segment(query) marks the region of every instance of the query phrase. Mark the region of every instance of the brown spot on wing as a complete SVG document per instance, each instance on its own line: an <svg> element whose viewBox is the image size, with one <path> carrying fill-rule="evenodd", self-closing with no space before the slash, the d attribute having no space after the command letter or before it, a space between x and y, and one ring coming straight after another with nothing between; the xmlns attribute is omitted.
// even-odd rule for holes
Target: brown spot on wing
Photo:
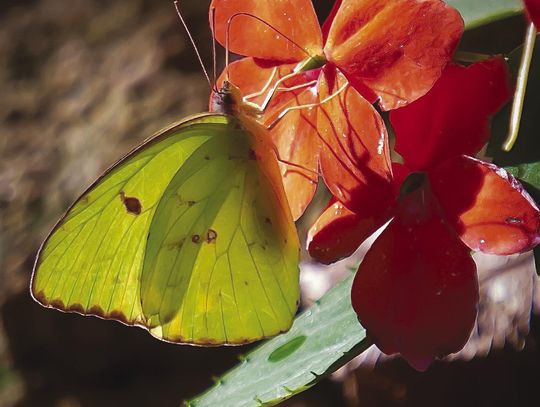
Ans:
<svg viewBox="0 0 540 407"><path fill-rule="evenodd" d="M114 310L110 312L109 317L120 321L128 325L129 321L125 314L121 311L117 310Z"/></svg>
<svg viewBox="0 0 540 407"><path fill-rule="evenodd" d="M166 338L166 340L175 343L180 343L189 344L206 347L210 347L221 346L225 344L232 345L243 345L251 343L258 340L263 339L263 337L249 338L238 338L233 340L223 341L217 340L214 338L207 338L203 337L195 339L191 338L186 338L182 336L172 336ZM246 357L243 359L248 360L248 358Z"/></svg>
<svg viewBox="0 0 540 407"><path fill-rule="evenodd" d="M58 299L57 299L50 301L50 305L55 308L65 310L66 308L66 307L62 300Z"/></svg>
<svg viewBox="0 0 540 407"><path fill-rule="evenodd" d="M103 309L98 305L93 305L87 312L87 313L99 316L103 318L105 317L105 313Z"/></svg>
<svg viewBox="0 0 540 407"><path fill-rule="evenodd" d="M35 299L40 303L43 304L47 304L48 302L47 298L43 290L40 291L34 294Z"/></svg>
<svg viewBox="0 0 540 407"><path fill-rule="evenodd" d="M139 215L142 211L142 205L139 199L135 197L127 197L123 191L120 192L120 197L128 213L134 214L135 215Z"/></svg>
<svg viewBox="0 0 540 407"><path fill-rule="evenodd" d="M70 305L67 310L70 311L79 313L84 314L85 312L85 311L82 305L78 303L76 303Z"/></svg>
<svg viewBox="0 0 540 407"><path fill-rule="evenodd" d="M253 160L257 160L257 157L256 153L253 149L249 149L249 159Z"/></svg>
<svg viewBox="0 0 540 407"><path fill-rule="evenodd" d="M200 243L201 239L200 235L196 234L194 234L191 239L193 243Z"/></svg>
<svg viewBox="0 0 540 407"><path fill-rule="evenodd" d="M202 338L198 338L196 341L192 342L200 346L209 346L207 347L221 346L224 344L228 343L234 345L242 345L247 344L254 341L246 339L242 338L238 340L233 342L229 342L217 340L213 338L209 338L201 337ZM221 382L224 379L219 379L217 380Z"/></svg>
<svg viewBox="0 0 540 407"><path fill-rule="evenodd" d="M208 229L206 240L207 243L213 243L216 241L217 237L218 236L216 231L212 229Z"/></svg>

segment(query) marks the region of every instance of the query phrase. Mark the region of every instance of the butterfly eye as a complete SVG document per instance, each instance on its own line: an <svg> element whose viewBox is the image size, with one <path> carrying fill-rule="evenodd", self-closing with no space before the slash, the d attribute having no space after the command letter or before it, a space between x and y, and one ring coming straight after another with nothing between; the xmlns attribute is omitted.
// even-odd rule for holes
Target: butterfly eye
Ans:
<svg viewBox="0 0 540 407"><path fill-rule="evenodd" d="M224 80L223 83L222 87L220 91L222 94L227 93L230 91L231 87L231 82L227 80Z"/></svg>

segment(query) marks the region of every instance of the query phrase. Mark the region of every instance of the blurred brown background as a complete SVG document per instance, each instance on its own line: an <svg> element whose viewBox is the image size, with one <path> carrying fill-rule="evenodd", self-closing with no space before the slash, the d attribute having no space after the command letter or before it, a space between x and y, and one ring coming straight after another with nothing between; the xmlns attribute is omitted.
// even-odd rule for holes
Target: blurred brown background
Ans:
<svg viewBox="0 0 540 407"><path fill-rule="evenodd" d="M160 343L142 330L111 322L45 310L29 299L28 284L36 249L61 213L93 179L119 156L162 127L185 116L205 110L208 88L170 0L0 0L0 406L72 407L117 406L179 406L181 401L202 391L212 383L211 377L226 371L247 348L194 348ZM540 326L535 319L523 353L508 348L472 362L437 363L426 375L414 372L399 360L386 363L373 372L361 370L347 377L344 385L328 380L284 404L291 406L419 406L538 405L536 385L540 364L536 344ZM522 21L518 17L489 28L476 31L465 38L464 47L471 50L508 51L521 39ZM210 61L211 40L207 22L207 1L182 0L181 7L204 56ZM321 16L325 16L332 2L321 0L316 3Z"/></svg>

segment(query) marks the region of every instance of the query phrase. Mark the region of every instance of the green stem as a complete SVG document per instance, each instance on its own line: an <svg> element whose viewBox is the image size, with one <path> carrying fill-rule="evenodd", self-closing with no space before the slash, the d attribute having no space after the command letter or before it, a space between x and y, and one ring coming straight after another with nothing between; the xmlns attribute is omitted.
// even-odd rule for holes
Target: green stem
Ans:
<svg viewBox="0 0 540 407"><path fill-rule="evenodd" d="M503 150L507 152L511 150L515 143L518 136L521 118L526 90L528 77L536 39L536 30L534 24L530 23L527 29L527 31L517 79L516 89L513 102L507 138L503 146Z"/></svg>
<svg viewBox="0 0 540 407"><path fill-rule="evenodd" d="M454 56L454 61L464 63L470 64L483 61L492 58L492 55L473 52L463 51L457 51Z"/></svg>

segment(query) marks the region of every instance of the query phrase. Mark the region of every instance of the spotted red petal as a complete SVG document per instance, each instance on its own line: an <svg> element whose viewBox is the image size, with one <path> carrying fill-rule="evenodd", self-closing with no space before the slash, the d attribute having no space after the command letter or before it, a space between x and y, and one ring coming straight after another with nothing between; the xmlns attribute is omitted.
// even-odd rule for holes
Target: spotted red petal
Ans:
<svg viewBox="0 0 540 407"><path fill-rule="evenodd" d="M540 214L537 206L518 181L503 169L470 157L460 156L446 161L435 169L430 175L435 193L444 209L446 216L463 240L471 249L494 254L511 254L530 250L540 242Z"/></svg>
<svg viewBox="0 0 540 407"><path fill-rule="evenodd" d="M419 98L427 92L438 78L455 50L463 29L463 20L457 11L439 0L343 0L330 28L324 50L327 59L339 67L358 90L363 91L367 87L379 97L381 107L386 110L394 109L405 105ZM369 99L371 95L363 95Z"/></svg>
<svg viewBox="0 0 540 407"><path fill-rule="evenodd" d="M322 53L322 36L319 24L311 0L275 0L271 1L249 0L213 0L210 6L210 26L213 27L212 10L215 10L215 23L214 36L221 45L226 46L227 29L229 25L229 51L242 55L280 61L300 61L311 55L318 55ZM251 16L256 16L259 20Z"/></svg>
<svg viewBox="0 0 540 407"><path fill-rule="evenodd" d="M349 209L366 218L379 216L393 200L391 181L392 177L389 156L387 135L383 120L373 107L353 88L347 84L345 90L336 95L346 82L345 77L330 66L326 66L319 79L319 97L321 101L334 96L319 107L317 125L321 140L320 167L326 184L334 196Z"/></svg>
<svg viewBox="0 0 540 407"><path fill-rule="evenodd" d="M310 255L316 260L325 264L329 264L353 254L363 241L376 231L388 218L382 215L379 219L371 218L365 218L350 211L339 202L333 199L328 207L321 215L309 231L307 241L307 247Z"/></svg>
<svg viewBox="0 0 540 407"><path fill-rule="evenodd" d="M387 354L399 353L416 369L424 371L434 358L459 351L467 341L475 320L478 297L478 286L475 266L468 249L446 222L428 186L424 185L400 202L397 215L370 248L359 268L352 287L352 303L360 321L376 345Z"/></svg>
<svg viewBox="0 0 540 407"><path fill-rule="evenodd" d="M510 76L506 62L501 58L493 58L473 65L466 68L458 65L449 65L430 92L415 102L403 108L390 112L390 119L396 134L396 151L401 154L407 166L413 170L425 170L448 158L461 154L474 155L481 149L490 136L489 119L496 112L508 101L511 95Z"/></svg>
<svg viewBox="0 0 540 407"><path fill-rule="evenodd" d="M528 16L538 29L539 27L540 29L540 0L524 0Z"/></svg>

